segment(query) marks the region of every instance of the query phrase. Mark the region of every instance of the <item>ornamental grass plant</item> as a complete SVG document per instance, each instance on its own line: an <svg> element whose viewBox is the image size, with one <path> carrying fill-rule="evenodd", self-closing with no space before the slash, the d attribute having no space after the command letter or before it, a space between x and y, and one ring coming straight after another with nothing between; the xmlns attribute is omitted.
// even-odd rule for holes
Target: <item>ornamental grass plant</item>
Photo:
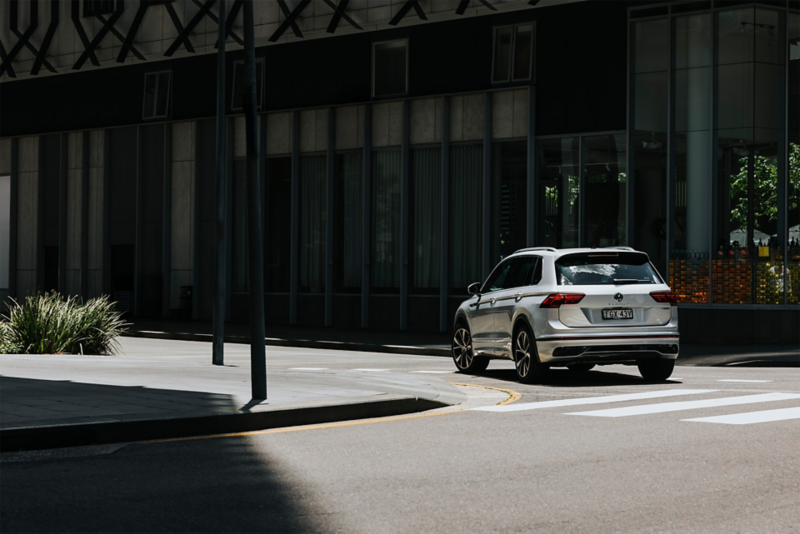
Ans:
<svg viewBox="0 0 800 534"><path fill-rule="evenodd" d="M65 298L56 291L27 297L22 305L11 298L8 315L0 315L0 353L35 354L65 354L106 355L115 353L118 348L117 337L124 333L128 324L123 321L120 313L114 309L114 303L105 295L83 303L76 297Z"/></svg>

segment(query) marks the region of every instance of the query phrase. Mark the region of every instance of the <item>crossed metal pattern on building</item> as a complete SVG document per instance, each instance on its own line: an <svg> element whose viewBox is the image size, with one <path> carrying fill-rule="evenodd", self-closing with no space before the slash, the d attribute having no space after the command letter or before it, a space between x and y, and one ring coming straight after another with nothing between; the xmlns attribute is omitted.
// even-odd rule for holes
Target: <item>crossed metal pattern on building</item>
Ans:
<svg viewBox="0 0 800 534"><path fill-rule="evenodd" d="M149 8L160 5L164 6L178 35L163 55L170 58L182 45L188 53L196 53L189 36L194 29L206 16L218 25L220 20L211 10L217 0L192 0L200 9L184 27L170 0L141 0L127 32L123 33L115 26L125 10L125 0L116 0L114 11L107 17L98 12L93 14L103 25L91 41L80 20L80 0L71 0L71 18L84 50L73 66L72 70L80 70L88 59L94 66L101 66L95 51L109 32L123 44L115 62L124 63L129 53L144 62L146 58L134 47L134 39ZM58 72L45 57L59 24L59 0L50 0L51 16L47 31L39 49L30 40L39 25L39 0L29 0L29 26L23 33L19 31L19 0L9 0L10 30L19 40L8 52L0 41L0 76L7 72L10 77L17 78L12 63L24 46L34 54L35 58L30 74L37 76L42 66L54 73ZM297 38L305 37L296 22L311 0L301 0L291 11L285 0L276 0L285 18L268 40L276 43L289 27ZM334 34L342 19L358 30L364 29L345 12L350 0L322 0L334 13L326 31ZM388 24L395 27L412 9L420 20L428 20L417 0L407 0ZM243 0L235 0L228 15L226 25L226 35L240 45L244 44L243 39L233 31L233 24L242 6ZM463 15L472 0L461 0L454 14ZM486 0L474 0L480 4L494 11L498 10ZM538 0L531 0L530 4L535 5Z"/></svg>

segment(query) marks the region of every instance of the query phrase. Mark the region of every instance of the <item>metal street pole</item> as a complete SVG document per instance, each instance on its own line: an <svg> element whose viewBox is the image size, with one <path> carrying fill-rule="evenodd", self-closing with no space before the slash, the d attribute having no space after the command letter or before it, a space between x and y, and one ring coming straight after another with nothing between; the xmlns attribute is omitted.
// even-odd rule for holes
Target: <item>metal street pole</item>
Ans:
<svg viewBox="0 0 800 534"><path fill-rule="evenodd" d="M245 64L244 89L243 97L246 125L246 141L248 197L249 270L251 369L253 399L267 399L265 348L265 327L263 277L264 271L262 229L261 198L258 170L258 145L256 135L256 70L254 40L253 0L244 0L243 8Z"/></svg>
<svg viewBox="0 0 800 534"><path fill-rule="evenodd" d="M213 304L212 347L212 364L217 365L224 365L224 335L226 276L225 225L226 183L225 177L226 163L225 87L225 80L226 0L219 0L217 70L216 143L216 195L217 207L215 231L215 288Z"/></svg>

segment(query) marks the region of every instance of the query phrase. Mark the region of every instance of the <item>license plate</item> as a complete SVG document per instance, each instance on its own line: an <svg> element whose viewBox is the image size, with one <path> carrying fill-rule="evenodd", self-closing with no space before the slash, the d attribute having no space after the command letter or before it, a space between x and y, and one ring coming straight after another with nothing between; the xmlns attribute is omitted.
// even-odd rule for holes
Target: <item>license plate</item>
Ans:
<svg viewBox="0 0 800 534"><path fill-rule="evenodd" d="M602 318L605 320L614 320L629 319L633 319L633 314L632 309L622 308L624 309L606 309L602 310Z"/></svg>

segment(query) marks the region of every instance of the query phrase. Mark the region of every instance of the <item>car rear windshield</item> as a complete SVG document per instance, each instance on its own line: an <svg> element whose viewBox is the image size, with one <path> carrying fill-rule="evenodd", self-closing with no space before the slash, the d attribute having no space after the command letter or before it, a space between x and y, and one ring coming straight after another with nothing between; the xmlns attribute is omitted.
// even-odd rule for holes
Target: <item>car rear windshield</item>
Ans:
<svg viewBox="0 0 800 534"><path fill-rule="evenodd" d="M587 253L572 254L562 257L555 262L557 284L562 285L605 285L628 284L657 284L662 282L658 274L652 266L645 254L630 252L601 252Z"/></svg>

